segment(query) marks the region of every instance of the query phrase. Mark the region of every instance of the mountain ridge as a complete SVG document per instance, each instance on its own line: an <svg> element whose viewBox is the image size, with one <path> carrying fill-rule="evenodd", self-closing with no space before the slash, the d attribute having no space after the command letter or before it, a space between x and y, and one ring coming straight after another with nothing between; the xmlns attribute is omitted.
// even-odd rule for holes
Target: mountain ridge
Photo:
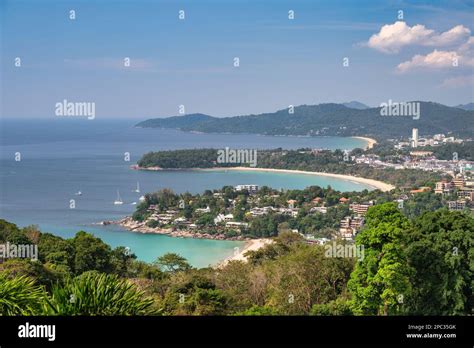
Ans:
<svg viewBox="0 0 474 348"><path fill-rule="evenodd" d="M245 133L269 135L340 136L369 136L381 138L386 137L410 137L412 128L419 128L420 135L441 133L472 137L474 133L474 111L446 106L438 103L412 101L420 104L420 115L419 120L409 116L381 116L381 107L362 109L349 108L343 104L331 103L295 106L292 114L288 108L268 113L233 116L221 118L198 113L181 116L148 119L137 124L136 127L157 128L170 128L185 131L197 131L205 133Z"/></svg>
<svg viewBox="0 0 474 348"><path fill-rule="evenodd" d="M464 110L468 110L469 111L474 110L474 103L470 102L472 103L463 104L460 104L454 107L459 108Z"/></svg>
<svg viewBox="0 0 474 348"><path fill-rule="evenodd" d="M358 109L362 110L365 109L371 108L371 107L363 103L356 101L349 101L351 102L346 102L341 104L349 108Z"/></svg>

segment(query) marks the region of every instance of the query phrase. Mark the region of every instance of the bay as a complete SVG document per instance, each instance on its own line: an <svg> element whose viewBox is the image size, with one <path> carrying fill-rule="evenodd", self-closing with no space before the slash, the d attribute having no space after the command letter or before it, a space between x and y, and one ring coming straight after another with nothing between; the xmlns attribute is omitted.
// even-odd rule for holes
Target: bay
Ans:
<svg viewBox="0 0 474 348"><path fill-rule="evenodd" d="M99 237L114 247L121 245L130 247L139 259L150 262L166 252L175 252L187 258L192 265L201 267L213 264L231 255L236 247L243 247L243 242L176 238L158 235L147 235L125 231L117 226L100 226L95 223L105 220L115 220L132 213L140 195L167 187L178 193L184 192L199 193L207 189L215 189L227 185L250 184L265 185L277 188L303 188L311 185L328 186L344 191L370 189L369 186L339 179L298 174L230 171L203 172L197 171L168 171L152 172L131 170L130 165L134 164L145 152L170 149L205 148L233 148L262 149L277 148L294 149L306 147L314 148L347 149L366 146L362 139L334 137L281 137L246 134L206 134L188 133L172 130L134 128L135 120L86 120L55 118L57 119L2 120L0 146L0 217L22 226L37 224L42 230L67 238L72 237L78 230L85 230ZM122 206L113 205L118 189L124 202ZM140 182L141 193L132 192ZM75 200L75 209L70 209L70 199ZM15 161L15 154L21 154L21 161ZM79 191L83 193L79 196L74 194Z"/></svg>

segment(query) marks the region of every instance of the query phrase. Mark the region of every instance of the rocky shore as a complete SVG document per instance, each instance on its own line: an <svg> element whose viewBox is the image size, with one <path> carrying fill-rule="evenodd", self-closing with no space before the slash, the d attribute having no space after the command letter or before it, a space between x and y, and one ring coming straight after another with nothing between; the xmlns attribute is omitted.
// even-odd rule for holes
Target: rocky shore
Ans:
<svg viewBox="0 0 474 348"><path fill-rule="evenodd" d="M145 222L141 222L135 221L130 217L126 217L117 221L104 221L99 224L104 225L108 225L113 224L118 225L132 232L142 233L149 234L156 234L167 235L171 237L186 238L210 239L213 240L227 240L240 241L253 240L242 236L238 236L229 238L222 234L218 234L200 233L195 230L185 229L163 228L158 227L154 228L147 226Z"/></svg>

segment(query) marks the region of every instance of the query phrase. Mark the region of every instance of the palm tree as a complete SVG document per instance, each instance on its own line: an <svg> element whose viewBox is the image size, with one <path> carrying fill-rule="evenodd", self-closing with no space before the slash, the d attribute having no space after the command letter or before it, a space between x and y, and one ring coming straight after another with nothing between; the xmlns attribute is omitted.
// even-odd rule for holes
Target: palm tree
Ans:
<svg viewBox="0 0 474 348"><path fill-rule="evenodd" d="M135 285L124 279L121 279L114 275L102 274L95 272L88 272L66 282L64 286L57 285L52 287L50 304L51 306L51 314L62 315L137 315L154 314L155 312L152 307L153 299L146 298L144 293L136 288Z"/></svg>
<svg viewBox="0 0 474 348"><path fill-rule="evenodd" d="M0 274L0 315L14 316L17 315L38 315L43 314L46 303L47 296L43 288L43 287L35 285L35 281L27 276L19 276L11 278L4 272Z"/></svg>

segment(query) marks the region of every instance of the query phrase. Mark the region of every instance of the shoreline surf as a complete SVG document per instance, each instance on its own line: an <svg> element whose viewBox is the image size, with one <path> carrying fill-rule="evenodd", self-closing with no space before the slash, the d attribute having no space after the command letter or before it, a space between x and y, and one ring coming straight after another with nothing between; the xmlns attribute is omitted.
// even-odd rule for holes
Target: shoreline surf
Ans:
<svg viewBox="0 0 474 348"><path fill-rule="evenodd" d="M352 181L368 185L385 192L395 189L395 186L378 180L352 176L350 175L330 173L320 172L314 172L298 170L283 169L263 168L237 167L219 167L217 168L192 169L199 171L220 171L224 170L233 171L246 171L269 172L278 173L299 174L321 176L331 177L340 179L348 181Z"/></svg>
<svg viewBox="0 0 474 348"><path fill-rule="evenodd" d="M359 177L343 174L320 172L315 172L298 170L284 169L244 167L226 167L204 168L177 168L169 169L157 167L139 167L138 164L130 167L135 170L156 171L228 171L247 171L262 172L279 173L298 174L320 176L330 177L346 181L364 184L380 190L386 192L396 188L395 186L378 180Z"/></svg>

